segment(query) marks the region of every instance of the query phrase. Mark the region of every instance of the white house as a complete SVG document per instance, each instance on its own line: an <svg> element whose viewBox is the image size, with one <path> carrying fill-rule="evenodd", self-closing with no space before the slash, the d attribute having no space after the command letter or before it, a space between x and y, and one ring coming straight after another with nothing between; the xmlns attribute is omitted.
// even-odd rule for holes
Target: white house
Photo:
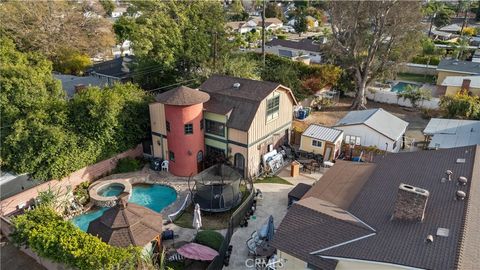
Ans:
<svg viewBox="0 0 480 270"><path fill-rule="evenodd" d="M351 111L334 126L337 129L344 130L344 139L345 143L350 144L366 146L375 146L379 149L388 151L389 152L398 152L401 148L403 143L403 139L408 123L386 111L380 108L381 109L374 109L358 111Z"/></svg>
<svg viewBox="0 0 480 270"><path fill-rule="evenodd" d="M480 121L455 119L448 119L432 118L426 127L423 132L427 142L429 143L428 146L429 149L439 149L460 147L480 144Z"/></svg>

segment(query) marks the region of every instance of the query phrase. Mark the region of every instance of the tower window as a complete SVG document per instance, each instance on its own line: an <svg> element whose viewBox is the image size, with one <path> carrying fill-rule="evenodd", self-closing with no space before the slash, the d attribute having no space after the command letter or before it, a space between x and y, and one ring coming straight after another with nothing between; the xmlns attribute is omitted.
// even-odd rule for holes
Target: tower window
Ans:
<svg viewBox="0 0 480 270"><path fill-rule="evenodd" d="M187 134L193 134L193 124L185 124L184 127L184 133Z"/></svg>

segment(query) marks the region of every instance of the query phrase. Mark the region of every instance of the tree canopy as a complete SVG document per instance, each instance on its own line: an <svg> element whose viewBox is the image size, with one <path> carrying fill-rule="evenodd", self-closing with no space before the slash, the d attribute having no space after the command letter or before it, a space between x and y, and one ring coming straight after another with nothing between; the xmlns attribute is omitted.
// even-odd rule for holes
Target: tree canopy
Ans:
<svg viewBox="0 0 480 270"><path fill-rule="evenodd" d="M81 54L85 54L92 57L100 53L108 53L108 51L114 43L114 38L112 31L110 22L97 14L103 14L103 7L93 4L96 2L52 1L9 1L3 2L0 6L0 13L2 17L2 23L0 26L0 33L14 40L17 45L19 50L24 52L31 51L36 51L41 53L51 60L56 62L61 51L67 49L71 51L74 50Z"/></svg>
<svg viewBox="0 0 480 270"><path fill-rule="evenodd" d="M405 61L414 56L419 49L418 39L420 31L420 23L421 17L420 6L419 2L410 2L388 1L380 2L370 1L344 2L332 1L329 5L332 33L329 50L336 62L340 63L345 68L353 72L356 85L356 97L352 105L354 109L365 108L366 103L365 90L373 80L392 72L398 64Z"/></svg>
<svg viewBox="0 0 480 270"><path fill-rule="evenodd" d="M132 3L136 10L140 11L141 15L135 19L134 30L131 39L135 53L139 61L139 68L157 69L149 73L144 73L136 78L145 88L154 88L163 83L172 83L178 80L190 79L203 71L203 69L210 68L214 69L212 59L218 60L230 48L225 31L225 15L221 3L216 1L195 1L191 2L175 1L160 1L156 2L148 1L137 1ZM172 78L173 73L178 74Z"/></svg>
<svg viewBox="0 0 480 270"><path fill-rule="evenodd" d="M150 98L143 90L131 84L119 85L104 89L88 88L76 95L68 102L58 80L53 79L51 63L37 53L20 53L9 38L2 38L0 53L1 66L0 87L0 112L2 116L1 131L1 164L3 168L18 173L29 173L37 180L59 179L78 169L134 147L146 137L149 129L148 104Z"/></svg>

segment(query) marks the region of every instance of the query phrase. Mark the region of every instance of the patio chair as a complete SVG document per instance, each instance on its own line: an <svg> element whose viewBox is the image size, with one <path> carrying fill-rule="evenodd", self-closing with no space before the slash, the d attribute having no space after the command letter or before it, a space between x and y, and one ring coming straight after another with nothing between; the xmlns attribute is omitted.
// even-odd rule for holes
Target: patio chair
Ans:
<svg viewBox="0 0 480 270"><path fill-rule="evenodd" d="M257 231L253 231L255 232L252 232L250 239L253 239L256 245L260 245L263 241L260 238L260 236Z"/></svg>
<svg viewBox="0 0 480 270"><path fill-rule="evenodd" d="M168 160L164 160L161 164L161 170L163 171L167 171L168 173L169 169L169 162Z"/></svg>
<svg viewBox="0 0 480 270"><path fill-rule="evenodd" d="M172 262L176 262L183 261L184 259L184 257L178 253L176 252L174 253L168 257L167 261Z"/></svg>
<svg viewBox="0 0 480 270"><path fill-rule="evenodd" d="M255 256L257 255L256 250L257 246L255 242L252 238L251 238L247 240L246 243L248 251L248 255L251 256Z"/></svg>

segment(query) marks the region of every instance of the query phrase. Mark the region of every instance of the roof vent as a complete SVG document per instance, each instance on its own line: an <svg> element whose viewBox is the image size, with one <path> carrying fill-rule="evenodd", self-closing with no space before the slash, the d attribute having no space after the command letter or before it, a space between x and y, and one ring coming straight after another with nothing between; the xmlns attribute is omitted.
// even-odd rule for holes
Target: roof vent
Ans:
<svg viewBox="0 0 480 270"><path fill-rule="evenodd" d="M445 228L438 228L437 231L436 235L438 236L447 237L449 236L449 229Z"/></svg>
<svg viewBox="0 0 480 270"><path fill-rule="evenodd" d="M456 192L456 200L464 200L466 196L466 193L464 191L458 190Z"/></svg>
<svg viewBox="0 0 480 270"><path fill-rule="evenodd" d="M427 244L428 243L432 243L433 241L433 236L432 235L428 235L426 239Z"/></svg>
<svg viewBox="0 0 480 270"><path fill-rule="evenodd" d="M429 193L427 190L402 183L399 187L393 213L392 219L396 220L413 221L421 222L423 220L428 199Z"/></svg>
<svg viewBox="0 0 480 270"><path fill-rule="evenodd" d="M468 181L466 177L462 176L461 175L458 179L458 184L464 186L466 185Z"/></svg>
<svg viewBox="0 0 480 270"><path fill-rule="evenodd" d="M460 164L461 163L465 163L466 161L466 159L464 158L457 158L456 163Z"/></svg>
<svg viewBox="0 0 480 270"><path fill-rule="evenodd" d="M237 88L236 89L240 88L241 84L237 82L233 84L233 88Z"/></svg>
<svg viewBox="0 0 480 270"><path fill-rule="evenodd" d="M446 170L445 174L446 174L448 181L450 181L453 179L451 178L453 173L451 170Z"/></svg>

